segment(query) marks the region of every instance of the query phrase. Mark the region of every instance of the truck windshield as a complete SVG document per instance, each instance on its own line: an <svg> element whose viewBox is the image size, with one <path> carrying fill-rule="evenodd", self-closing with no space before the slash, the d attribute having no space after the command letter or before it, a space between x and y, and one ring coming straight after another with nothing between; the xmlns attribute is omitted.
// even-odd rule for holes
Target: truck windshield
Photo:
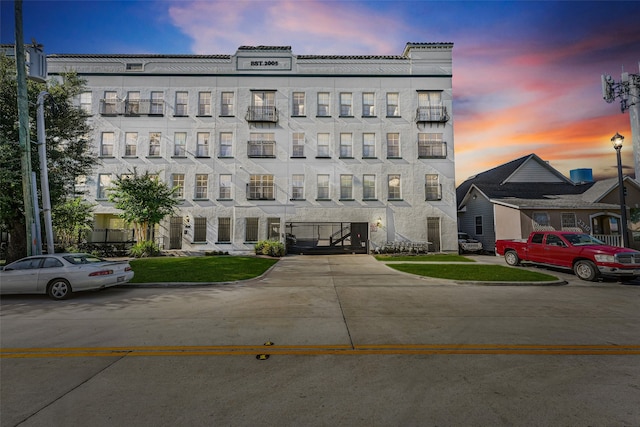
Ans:
<svg viewBox="0 0 640 427"><path fill-rule="evenodd" d="M563 234L563 237L573 245L575 246L594 245L605 245L605 243L589 235L585 234Z"/></svg>

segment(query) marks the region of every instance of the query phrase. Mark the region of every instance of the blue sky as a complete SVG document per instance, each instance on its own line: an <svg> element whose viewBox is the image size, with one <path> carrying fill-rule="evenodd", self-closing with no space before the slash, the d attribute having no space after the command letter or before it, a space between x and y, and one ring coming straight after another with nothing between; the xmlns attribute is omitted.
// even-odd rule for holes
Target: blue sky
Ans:
<svg viewBox="0 0 640 427"><path fill-rule="evenodd" d="M623 158L626 173L633 174L633 157L628 113L622 114L618 102L607 104L601 97L600 74L611 74L617 82L622 71L640 73L640 1L321 1L317 0L145 1L95 1L23 0L24 40L35 39L45 46L46 53L90 53L233 54L241 45L291 45L294 54L401 54L406 42L454 42L454 96L456 179L459 183L469 176L527 154L535 153L568 176L572 168L593 168L596 178L616 176L616 158L609 139L616 131L626 136ZM0 0L0 43L14 43L14 1Z"/></svg>

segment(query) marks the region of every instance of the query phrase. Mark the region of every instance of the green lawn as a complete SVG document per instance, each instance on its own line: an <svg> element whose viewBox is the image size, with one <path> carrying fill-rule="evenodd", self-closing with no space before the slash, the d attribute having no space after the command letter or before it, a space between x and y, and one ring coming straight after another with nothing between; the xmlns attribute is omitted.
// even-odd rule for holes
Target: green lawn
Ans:
<svg viewBox="0 0 640 427"><path fill-rule="evenodd" d="M406 255L376 255L375 257L377 260L385 262L390 261L407 261L426 262L424 261L433 262L475 262L475 260L458 255L454 254L427 254L425 255L412 255L414 256Z"/></svg>
<svg viewBox="0 0 640 427"><path fill-rule="evenodd" d="M544 282L557 280L557 278L549 275L517 268L495 265L478 265L450 264L387 264L392 268L405 272L417 275L463 281L517 282Z"/></svg>
<svg viewBox="0 0 640 427"><path fill-rule="evenodd" d="M135 274L131 283L193 282L225 282L248 279L259 276L279 260L279 259L241 256L203 256L199 257L162 257L137 259L129 261Z"/></svg>

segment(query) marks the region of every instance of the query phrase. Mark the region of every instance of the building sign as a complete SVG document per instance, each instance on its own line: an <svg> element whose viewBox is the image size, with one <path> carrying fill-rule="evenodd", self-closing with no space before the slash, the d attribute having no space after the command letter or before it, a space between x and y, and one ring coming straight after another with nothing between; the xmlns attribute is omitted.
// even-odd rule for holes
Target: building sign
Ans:
<svg viewBox="0 0 640 427"><path fill-rule="evenodd" d="M258 71L271 71L292 70L292 61L291 57L237 57L237 70Z"/></svg>

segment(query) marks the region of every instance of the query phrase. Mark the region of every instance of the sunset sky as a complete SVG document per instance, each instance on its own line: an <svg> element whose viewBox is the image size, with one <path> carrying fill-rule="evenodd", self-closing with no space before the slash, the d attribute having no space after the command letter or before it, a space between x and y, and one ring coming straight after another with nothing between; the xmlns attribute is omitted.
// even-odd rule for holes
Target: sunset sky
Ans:
<svg viewBox="0 0 640 427"><path fill-rule="evenodd" d="M602 98L600 76L608 73L618 82L622 71L640 73L640 1L322 1L318 0L140 1L41 1L23 0L24 41L35 39L44 46L46 53L85 53L234 54L241 45L290 45L294 54L399 55L407 42L454 42L453 80L456 180L459 184L469 176L530 153L535 153L568 176L571 169L592 167L595 178L616 176L616 158L610 140L617 131L626 137L623 158L626 174L634 175L629 113L621 113L619 100L609 105ZM2 0L0 4L0 43L14 44L14 2Z"/></svg>

